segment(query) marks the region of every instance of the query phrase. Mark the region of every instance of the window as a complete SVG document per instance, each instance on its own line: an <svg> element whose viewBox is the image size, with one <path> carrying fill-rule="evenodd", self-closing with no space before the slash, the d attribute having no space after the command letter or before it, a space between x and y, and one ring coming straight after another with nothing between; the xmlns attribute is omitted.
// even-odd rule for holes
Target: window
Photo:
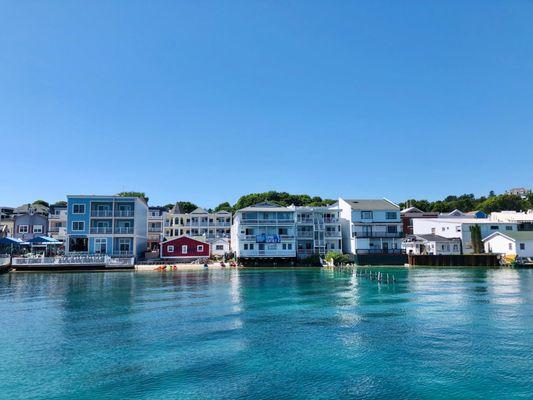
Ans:
<svg viewBox="0 0 533 400"><path fill-rule="evenodd" d="M202 245L197 245L197 252L203 252L204 250L204 246Z"/></svg>
<svg viewBox="0 0 533 400"><path fill-rule="evenodd" d="M431 228L431 233L434 234L436 233L436 228Z"/></svg>
<svg viewBox="0 0 533 400"><path fill-rule="evenodd" d="M392 219L396 219L397 217L397 213L395 212L386 212L386 219L390 220Z"/></svg>
<svg viewBox="0 0 533 400"><path fill-rule="evenodd" d="M254 245L252 242L250 245L249 243L249 248L250 250L254 250Z"/></svg>
<svg viewBox="0 0 533 400"><path fill-rule="evenodd" d="M512 250L513 248L513 247L512 243L509 243L508 246L509 250Z"/></svg>
<svg viewBox="0 0 533 400"><path fill-rule="evenodd" d="M489 227L491 228L489 229L494 230L498 230L498 226L494 225L493 225Z"/></svg>
<svg viewBox="0 0 533 400"><path fill-rule="evenodd" d="M441 250L444 251L445 250L445 246L443 243L441 246Z"/></svg>
<svg viewBox="0 0 533 400"><path fill-rule="evenodd" d="M168 245L167 247L167 251L171 253L175 252L174 251L174 246L172 245Z"/></svg>
<svg viewBox="0 0 533 400"><path fill-rule="evenodd" d="M28 233L28 225L19 225L19 233Z"/></svg>
<svg viewBox="0 0 533 400"><path fill-rule="evenodd" d="M525 243L520 243L520 250L525 250Z"/></svg>
<svg viewBox="0 0 533 400"><path fill-rule="evenodd" d="M456 251L458 251L458 245L456 244L453 245L453 250Z"/></svg>
<svg viewBox="0 0 533 400"><path fill-rule="evenodd" d="M398 229L396 228L399 228L395 225L391 225L387 226L387 233L397 233Z"/></svg>
<svg viewBox="0 0 533 400"><path fill-rule="evenodd" d="M73 221L72 224L72 230L75 231L83 231L84 229L84 221Z"/></svg>
<svg viewBox="0 0 533 400"><path fill-rule="evenodd" d="M361 218L364 219L371 219L373 218L373 214L372 211L361 211Z"/></svg>
<svg viewBox="0 0 533 400"><path fill-rule="evenodd" d="M507 226L504 228L508 231L512 231L513 227L512 229L512 226Z"/></svg>
<svg viewBox="0 0 533 400"><path fill-rule="evenodd" d="M85 204L73 204L73 206L72 210L73 214L84 214L85 212Z"/></svg>
<svg viewBox="0 0 533 400"><path fill-rule="evenodd" d="M458 224L455 228L456 232L461 232L461 226L459 225Z"/></svg>
<svg viewBox="0 0 533 400"><path fill-rule="evenodd" d="M43 233L43 225L33 225L33 233Z"/></svg>
<svg viewBox="0 0 533 400"><path fill-rule="evenodd" d="M187 254L188 250L188 246L186 245L182 245L182 254Z"/></svg>
<svg viewBox="0 0 533 400"><path fill-rule="evenodd" d="M245 249L243 250L248 250L248 245L246 242L243 247Z"/></svg>
<svg viewBox="0 0 533 400"><path fill-rule="evenodd" d="M106 254L107 243L107 239L103 238L97 238L96 237L94 246L95 248L95 253L98 254Z"/></svg>
<svg viewBox="0 0 533 400"><path fill-rule="evenodd" d="M221 251L224 250L224 246L222 245L216 245L215 248L217 251Z"/></svg>

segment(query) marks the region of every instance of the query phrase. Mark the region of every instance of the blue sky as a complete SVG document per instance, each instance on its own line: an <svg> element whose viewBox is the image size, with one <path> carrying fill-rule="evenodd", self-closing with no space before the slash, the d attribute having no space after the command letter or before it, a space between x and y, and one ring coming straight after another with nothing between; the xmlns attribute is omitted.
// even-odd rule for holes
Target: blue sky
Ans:
<svg viewBox="0 0 533 400"><path fill-rule="evenodd" d="M250 192L275 190L331 197L387 197L398 202L410 197L436 199L448 194L501 192L513 186L533 186L533 3L529 1L371 1L366 1L4 1L0 3L0 136L3 171L0 193L0 204L15 205L41 198L54 202L70 194L111 194L123 190L144 190L154 203L164 204L187 199L207 208Z"/></svg>

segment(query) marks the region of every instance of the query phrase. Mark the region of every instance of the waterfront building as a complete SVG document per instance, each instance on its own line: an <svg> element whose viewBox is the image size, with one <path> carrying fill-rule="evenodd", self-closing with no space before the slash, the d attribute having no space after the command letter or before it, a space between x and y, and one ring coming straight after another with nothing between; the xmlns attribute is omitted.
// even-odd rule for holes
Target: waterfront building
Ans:
<svg viewBox="0 0 533 400"><path fill-rule="evenodd" d="M137 197L82 195L69 195L67 199L67 230L66 253L71 254L104 254L112 256L137 257L142 257L147 248L148 207L145 201Z"/></svg>
<svg viewBox="0 0 533 400"><path fill-rule="evenodd" d="M487 214L482 211L478 210L468 212L464 212L460 210L456 209L448 213L439 213L438 216L440 218L487 218Z"/></svg>
<svg viewBox="0 0 533 400"><path fill-rule="evenodd" d="M210 247L211 255L221 257L231 252L230 239L228 238L214 238L210 243Z"/></svg>
<svg viewBox="0 0 533 400"><path fill-rule="evenodd" d="M164 223L167 213L167 209L163 207L155 207L153 206L148 208L148 250L154 251L158 251L160 242L163 240L163 227Z"/></svg>
<svg viewBox="0 0 533 400"><path fill-rule="evenodd" d="M171 239L185 235L212 243L217 239L224 238L229 240L231 236L232 214L226 211L219 211L210 213L204 209L199 207L189 213L184 212L179 203L177 203L166 215L164 221L164 238Z"/></svg>
<svg viewBox="0 0 533 400"><path fill-rule="evenodd" d="M402 227L404 234L413 234L413 219L420 218L435 218L439 217L439 212L425 212L415 207L409 207L409 208L402 210L400 214L402 222Z"/></svg>
<svg viewBox="0 0 533 400"><path fill-rule="evenodd" d="M40 213L34 213L32 208L30 208L28 213L15 214L14 219L14 232L13 237L26 241L34 238L38 236L46 236L48 232L48 218Z"/></svg>
<svg viewBox="0 0 533 400"><path fill-rule="evenodd" d="M292 206L287 209L294 210L296 217L296 226L295 224L297 256L299 258L306 258L315 255L323 256L329 251L342 252L342 235L340 217L340 209L334 206L328 207L298 207Z"/></svg>
<svg viewBox="0 0 533 400"><path fill-rule="evenodd" d="M492 221L489 219L460 217L454 217L450 218L420 219L413 220L413 229L415 235L421 235L432 234L450 238L461 238L463 254L469 254L473 253L473 248L470 227L477 225L480 227L481 235L482 240L491 234L499 231L504 232L508 232L517 231L517 224L510 222L505 223Z"/></svg>
<svg viewBox="0 0 533 400"><path fill-rule="evenodd" d="M57 240L61 241L65 241L67 232L67 205L51 205L49 209L48 222L48 232L49 236Z"/></svg>
<svg viewBox="0 0 533 400"><path fill-rule="evenodd" d="M401 240L404 236L400 214L400 209L398 205L386 199L357 199L347 200L339 198L337 205L340 209L341 222L342 228L342 242L344 252L355 255L376 254L401 254Z"/></svg>
<svg viewBox="0 0 533 400"><path fill-rule="evenodd" d="M533 231L533 210L527 210L526 212L508 211L495 212L491 213L489 217L491 221L500 222L512 222L517 224L517 231Z"/></svg>
<svg viewBox="0 0 533 400"><path fill-rule="evenodd" d="M484 247L486 252L502 254L506 256L516 256L522 258L533 258L533 231L506 231L504 232L496 232L483 239Z"/></svg>
<svg viewBox="0 0 533 400"><path fill-rule="evenodd" d="M231 240L232 248L238 258L283 259L292 259L296 258L296 213L294 208L283 207L271 202L263 202L238 210L235 214L231 231Z"/></svg>
<svg viewBox="0 0 533 400"><path fill-rule="evenodd" d="M405 249L406 254L425 255L457 255L461 254L461 240L458 238L449 238L432 234L426 235L411 235L405 238L402 244L402 249Z"/></svg>
<svg viewBox="0 0 533 400"><path fill-rule="evenodd" d="M160 255L162 259L174 259L183 261L185 259L195 260L201 258L208 258L210 255L210 244L206 242L184 235L179 237L162 242L161 245Z"/></svg>

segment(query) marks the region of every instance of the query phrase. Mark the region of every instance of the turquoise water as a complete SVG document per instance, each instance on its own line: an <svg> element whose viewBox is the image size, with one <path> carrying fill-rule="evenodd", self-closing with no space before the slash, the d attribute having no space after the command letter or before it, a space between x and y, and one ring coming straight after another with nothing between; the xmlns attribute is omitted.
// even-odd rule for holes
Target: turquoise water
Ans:
<svg viewBox="0 0 533 400"><path fill-rule="evenodd" d="M195 272L19 273L0 276L0 399L108 399L112 398L159 399L330 399L343 398L382 399L506 399L533 398L533 270L472 270L450 269L382 270L396 275L395 285L379 284L346 271L289 270L201 271Z"/></svg>

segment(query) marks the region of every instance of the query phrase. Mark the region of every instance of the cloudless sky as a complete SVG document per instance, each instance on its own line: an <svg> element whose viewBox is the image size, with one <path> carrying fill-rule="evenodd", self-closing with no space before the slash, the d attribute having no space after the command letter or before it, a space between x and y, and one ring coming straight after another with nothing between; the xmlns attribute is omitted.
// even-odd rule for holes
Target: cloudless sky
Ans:
<svg viewBox="0 0 533 400"><path fill-rule="evenodd" d="M40 198L53 202L72 194L113 194L123 190L145 191L155 205L187 200L209 208L251 192L275 190L329 197L386 197L398 202L410 198L438 199L449 194L501 192L510 187L533 185L533 1L378 1L97 1L0 1L0 131L1 161L0 204L16 206Z"/></svg>

